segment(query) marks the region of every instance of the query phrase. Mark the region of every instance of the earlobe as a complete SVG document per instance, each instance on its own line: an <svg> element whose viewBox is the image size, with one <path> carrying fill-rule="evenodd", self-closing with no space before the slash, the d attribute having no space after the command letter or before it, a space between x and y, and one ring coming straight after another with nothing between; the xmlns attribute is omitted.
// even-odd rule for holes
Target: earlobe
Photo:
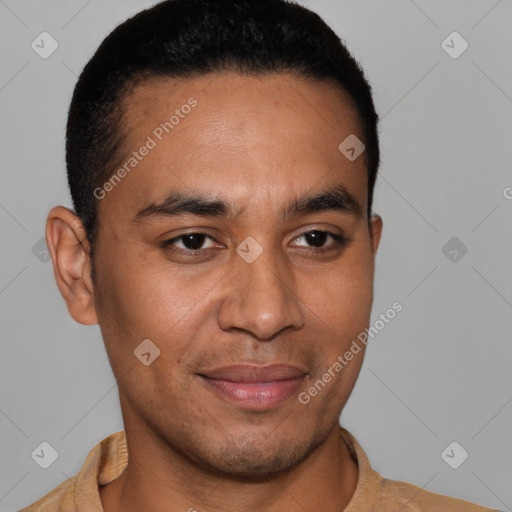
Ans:
<svg viewBox="0 0 512 512"><path fill-rule="evenodd" d="M380 243L383 225L382 218L377 214L373 214L371 220L371 228L372 238L373 250L374 256L376 256L378 249Z"/></svg>
<svg viewBox="0 0 512 512"><path fill-rule="evenodd" d="M89 245L83 225L79 218L70 210L60 206L52 209L48 216L46 228L46 240L53 264L55 278L59 289L67 305L69 313L77 322L88 325L98 324L94 301L94 288L91 276L91 263L89 253Z"/></svg>

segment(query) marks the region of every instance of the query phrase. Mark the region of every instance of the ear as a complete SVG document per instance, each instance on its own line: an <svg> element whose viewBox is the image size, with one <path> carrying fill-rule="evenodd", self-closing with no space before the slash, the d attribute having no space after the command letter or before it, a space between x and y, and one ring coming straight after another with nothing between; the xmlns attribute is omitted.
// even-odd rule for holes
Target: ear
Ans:
<svg viewBox="0 0 512 512"><path fill-rule="evenodd" d="M71 210L60 206L52 209L48 216L46 228L46 240L53 264L55 278L60 292L67 304L68 311L74 320L85 325L93 325L98 323L94 301L94 289L91 274L91 264L89 252L90 248L82 222Z"/></svg>
<svg viewBox="0 0 512 512"><path fill-rule="evenodd" d="M376 256L377 252L380 242L383 225L382 218L377 214L373 214L371 218L371 240L373 247L374 258Z"/></svg>

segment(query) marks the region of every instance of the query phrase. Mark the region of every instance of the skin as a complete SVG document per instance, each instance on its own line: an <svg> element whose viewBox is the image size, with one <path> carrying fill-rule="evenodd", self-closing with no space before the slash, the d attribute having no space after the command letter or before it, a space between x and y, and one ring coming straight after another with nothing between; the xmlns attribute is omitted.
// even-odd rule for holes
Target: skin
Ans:
<svg viewBox="0 0 512 512"><path fill-rule="evenodd" d="M367 179L363 155L351 163L337 147L352 132L362 139L357 115L344 94L328 83L308 81L285 73L253 77L227 72L188 80L162 79L137 86L124 100L125 161L164 120L192 96L199 103L99 204L99 229L95 252L96 282L90 278L91 264L83 225L73 212L56 206L48 216L47 239L58 285L73 318L83 324L99 323L118 386L130 460L125 473L99 491L105 512L145 510L160 511L266 511L343 510L357 486L358 470L339 434L339 417L357 379L363 361L364 349L305 406L296 397L313 385L369 324L373 295L374 264L382 229L381 216L366 217ZM295 394L273 409L254 411L235 406L206 385L197 374L215 367L240 363L263 364L289 363L308 372ZM136 221L137 212L161 201L172 191L198 194L230 203L234 212L230 216L155 215ZM284 218L281 210L293 199L343 185L361 206L362 215L332 209ZM162 242L199 229L208 233L198 254L187 254L182 238L163 248ZM152 364L146 367L133 354L135 347L148 338L162 351ZM350 239L343 248L327 237L320 252L305 234L315 230L328 230ZM250 235L264 250L254 262L248 263L237 254L236 247Z"/></svg>

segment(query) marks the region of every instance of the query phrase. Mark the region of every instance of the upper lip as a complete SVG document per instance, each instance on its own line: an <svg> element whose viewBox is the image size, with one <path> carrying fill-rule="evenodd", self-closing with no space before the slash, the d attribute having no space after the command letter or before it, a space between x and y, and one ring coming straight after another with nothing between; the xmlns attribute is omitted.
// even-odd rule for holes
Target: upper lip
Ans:
<svg viewBox="0 0 512 512"><path fill-rule="evenodd" d="M201 372L199 375L205 376L212 379L232 381L235 382L267 382L299 378L307 374L307 372L297 367L285 364L276 364L263 366L259 365L239 365L241 364L221 367Z"/></svg>

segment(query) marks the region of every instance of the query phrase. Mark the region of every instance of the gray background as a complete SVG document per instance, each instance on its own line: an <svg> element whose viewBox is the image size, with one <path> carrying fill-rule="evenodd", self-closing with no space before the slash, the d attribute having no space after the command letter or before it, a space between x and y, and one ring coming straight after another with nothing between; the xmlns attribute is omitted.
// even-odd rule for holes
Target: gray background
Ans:
<svg viewBox="0 0 512 512"><path fill-rule="evenodd" d="M408 481L428 490L459 497L504 510L512 510L512 392L510 315L512 311L511 238L512 188L512 65L512 0L447 1L443 0L342 1L314 0L304 3L320 14L348 44L362 64L373 87L377 109L381 117L382 167L375 194L375 209L384 219L383 237L377 261L373 321L397 300L405 309L371 341L360 379L342 417L343 424L356 435L377 471L390 478ZM45 216L54 204L70 205L65 179L64 134L67 108L78 73L106 34L125 18L153 2L138 0L59 0L0 0L0 58L1 160L0 223L2 246L0 272L1 355L0 360L0 511L24 507L76 473L94 444L122 427L117 391L98 328L74 324L56 287L51 266L36 245L44 234ZM31 452L44 440L56 448L60 457L45 471L32 460ZM46 60L31 49L31 42L45 30L59 42L59 48ZM469 452L469 458L455 471L439 455L454 440ZM455 30L469 43L469 48L455 60L446 53L440 43ZM455 235L469 250L454 263L443 253L442 247Z"/></svg>

